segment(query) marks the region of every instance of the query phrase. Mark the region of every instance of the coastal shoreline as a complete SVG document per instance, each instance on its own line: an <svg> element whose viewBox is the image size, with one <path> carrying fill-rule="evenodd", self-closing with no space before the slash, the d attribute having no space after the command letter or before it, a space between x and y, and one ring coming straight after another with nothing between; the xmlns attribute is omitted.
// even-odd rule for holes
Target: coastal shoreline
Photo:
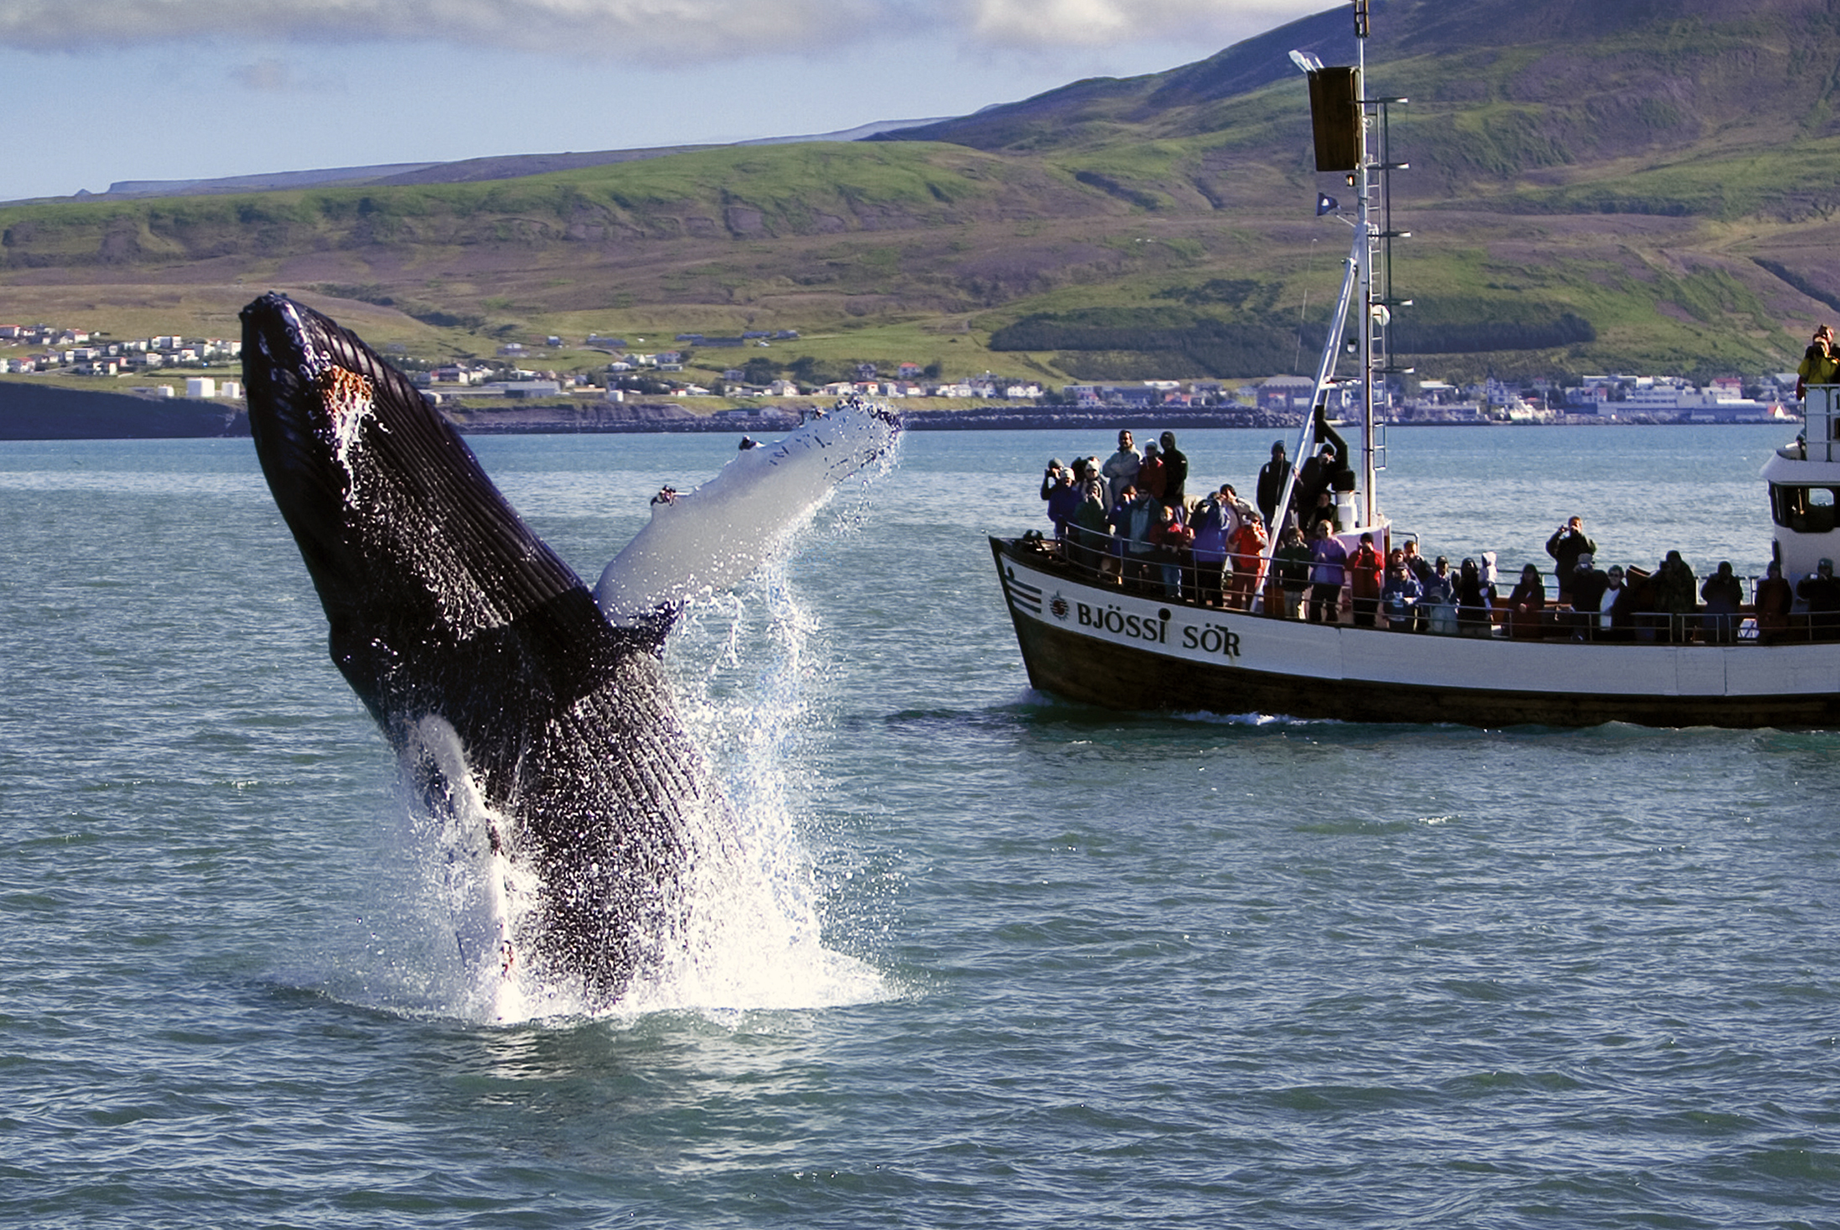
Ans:
<svg viewBox="0 0 1840 1230"><path fill-rule="evenodd" d="M246 437L251 433L242 402L150 398L110 392L74 390L0 381L0 440L119 439ZM815 400L778 403L758 415L696 414L673 402L610 403L602 401L541 404L505 409L444 411L464 435L724 433L778 433L795 428L803 413L825 410L827 403ZM907 431L1027 430L1220 429L1296 430L1302 423L1302 414L1264 411L1233 413L1191 408L1110 408L974 406L944 410L908 410L895 405ZM1705 421L1681 415L1646 414L1607 419L1594 415L1568 415L1544 422L1517 422L1412 420L1394 422L1393 426L1477 427L1679 425Z"/></svg>

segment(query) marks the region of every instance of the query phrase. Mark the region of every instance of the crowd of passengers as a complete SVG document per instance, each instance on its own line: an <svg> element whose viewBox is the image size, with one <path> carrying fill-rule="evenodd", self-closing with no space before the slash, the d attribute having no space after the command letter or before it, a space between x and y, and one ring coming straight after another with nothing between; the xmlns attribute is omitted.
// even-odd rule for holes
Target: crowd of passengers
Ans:
<svg viewBox="0 0 1840 1230"><path fill-rule="evenodd" d="M1318 452L1297 468L1295 488L1280 520L1278 505L1293 468L1280 441L1257 477L1254 506L1229 483L1190 497L1188 460L1170 430L1138 450L1131 430L1119 431L1118 450L1102 462L1097 456L1049 461L1040 490L1065 559L1104 582L1174 600L1299 620L1448 635L1735 643L1745 618L1754 618L1758 639L1840 639L1840 584L1828 559L1792 588L1773 561L1750 602L1730 562L1722 562L1702 584L1678 551L1670 551L1654 570L1596 565L1597 546L1574 515L1548 538L1556 595L1550 597L1540 568L1529 562L1504 595L1493 551L1465 559L1453 570L1447 557L1425 558L1414 539L1385 551L1365 532L1352 552L1341 543L1336 494L1354 486L1346 446L1318 411ZM1270 551L1269 525L1281 524L1279 543ZM1790 615L1799 598L1807 615Z"/></svg>

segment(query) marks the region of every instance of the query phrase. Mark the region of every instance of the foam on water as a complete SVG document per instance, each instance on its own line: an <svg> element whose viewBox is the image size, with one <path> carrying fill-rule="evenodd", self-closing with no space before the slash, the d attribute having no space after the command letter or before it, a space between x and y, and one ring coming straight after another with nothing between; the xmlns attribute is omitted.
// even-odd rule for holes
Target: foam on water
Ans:
<svg viewBox="0 0 1840 1230"><path fill-rule="evenodd" d="M705 831L697 836L699 855L686 880L689 926L654 978L637 980L611 1015L624 1017L659 1011L694 1011L727 1021L737 1012L821 1008L879 1001L895 994L878 969L824 944L824 892L816 858L801 824L805 800L816 785L803 774L800 747L810 720L807 686L824 672L811 656L821 626L797 598L787 572L795 547L784 539L763 569L736 591L693 605L680 617L666 658L682 713L708 758L714 776L728 795L729 814L704 816ZM868 485L895 465L897 441L886 440L853 489L831 499L832 516L802 534L804 547L859 528Z"/></svg>

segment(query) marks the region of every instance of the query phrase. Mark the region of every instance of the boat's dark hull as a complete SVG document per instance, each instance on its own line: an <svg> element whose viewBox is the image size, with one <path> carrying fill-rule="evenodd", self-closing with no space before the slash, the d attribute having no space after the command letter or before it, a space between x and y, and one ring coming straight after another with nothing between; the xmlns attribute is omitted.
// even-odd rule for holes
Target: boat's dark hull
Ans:
<svg viewBox="0 0 1840 1230"><path fill-rule="evenodd" d="M1161 710L1267 714L1358 722L1454 723L1491 728L1523 724L1576 727L1619 722L1661 727L1693 726L1819 728L1840 727L1840 643L1724 646L1612 645L1460 638L1295 622L1128 598L1075 576L1070 568L991 539L1031 686L1066 699L1127 711Z"/></svg>

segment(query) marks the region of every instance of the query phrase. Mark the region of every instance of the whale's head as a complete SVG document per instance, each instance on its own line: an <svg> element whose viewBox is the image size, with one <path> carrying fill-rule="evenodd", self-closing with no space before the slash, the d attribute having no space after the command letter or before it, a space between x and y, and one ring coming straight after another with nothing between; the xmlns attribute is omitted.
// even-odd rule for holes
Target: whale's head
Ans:
<svg viewBox="0 0 1840 1230"><path fill-rule="evenodd" d="M480 643L581 587L580 580L512 511L460 437L411 383L352 334L328 318L279 294L267 294L244 308L244 369L252 434L266 478L304 559L329 618L333 657L361 697L376 711L404 655L434 646Z"/></svg>

